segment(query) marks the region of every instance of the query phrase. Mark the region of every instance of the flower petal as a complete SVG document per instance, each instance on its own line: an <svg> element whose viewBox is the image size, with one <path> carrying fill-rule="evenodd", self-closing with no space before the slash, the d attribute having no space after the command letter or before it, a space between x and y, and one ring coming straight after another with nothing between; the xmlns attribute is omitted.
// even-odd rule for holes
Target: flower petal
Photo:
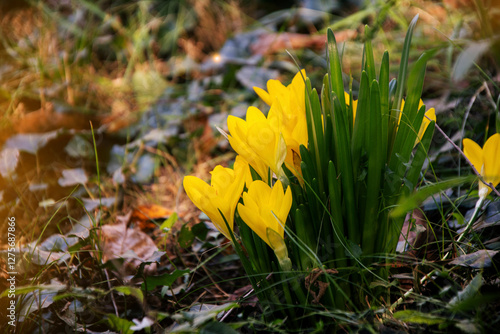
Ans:
<svg viewBox="0 0 500 334"><path fill-rule="evenodd" d="M240 118L233 116L228 116L227 122L230 133L228 140L232 148L248 162L252 166L262 179L267 179L268 175L268 167L266 164L248 144L248 138L249 131L247 122L246 122ZM249 108L247 112L247 120L249 117L253 120L253 124L257 120L261 119L261 121L265 122L266 118L257 108Z"/></svg>
<svg viewBox="0 0 500 334"><path fill-rule="evenodd" d="M265 183L259 180L253 182L250 186L247 192L243 194L243 204L238 204L238 211L241 217L250 228L263 240L271 246L268 236L270 229L277 233L282 239L284 236L284 225L291 207L292 201L291 191L289 187L284 195L281 181L277 181L272 189Z"/></svg>
<svg viewBox="0 0 500 334"><path fill-rule="evenodd" d="M277 97L287 94L287 90L285 86L278 80L277 80L272 79L267 82L268 93L275 99Z"/></svg>
<svg viewBox="0 0 500 334"><path fill-rule="evenodd" d="M266 117L258 108L251 106L247 109L246 120L247 124L249 125L252 123L266 120Z"/></svg>
<svg viewBox="0 0 500 334"><path fill-rule="evenodd" d="M352 110L353 116L353 124L356 120L357 108L358 100L353 100ZM348 106L350 105L350 95L346 92L344 92L344 96L347 107Z"/></svg>
<svg viewBox="0 0 500 334"><path fill-rule="evenodd" d="M226 225L218 209L222 204L215 193L215 189L199 178L192 176L185 176L183 182L184 188L188 196L195 205L208 216L219 231L229 239L230 235ZM233 221L232 217L226 217L228 223L231 229L233 226Z"/></svg>
<svg viewBox="0 0 500 334"><path fill-rule="evenodd" d="M427 110L423 119L419 130L417 140L416 138L414 146L415 145L419 143L428 127L431 122L432 121L436 122L436 117L435 110L436 109L432 108L428 110ZM428 116L430 120L427 118Z"/></svg>
<svg viewBox="0 0 500 334"><path fill-rule="evenodd" d="M484 177L486 182L492 183L495 188L500 182L500 134L497 133L490 137L486 142L483 148L484 170Z"/></svg>
<svg viewBox="0 0 500 334"><path fill-rule="evenodd" d="M293 199L292 194L291 188L289 187L288 187L285 192L284 196L282 200L280 209L279 214L279 218L284 222L285 222L291 208Z"/></svg>
<svg viewBox="0 0 500 334"><path fill-rule="evenodd" d="M272 128L268 122L256 122L251 125L249 129L248 142L249 147L261 158L264 163L268 166L276 173L278 173L278 168L276 160L277 152L276 152L278 136L274 128Z"/></svg>
<svg viewBox="0 0 500 334"><path fill-rule="evenodd" d="M272 189L265 182L259 180L252 182L252 183L249 188L248 193L252 198L256 200L256 202L263 203L268 203L272 192Z"/></svg>
<svg viewBox="0 0 500 334"><path fill-rule="evenodd" d="M253 181L248 162L240 155L238 155L235 160L234 166L234 170L237 175L242 174L243 176L244 184L246 184L247 188L248 188Z"/></svg>
<svg viewBox="0 0 500 334"><path fill-rule="evenodd" d="M229 168L224 168L223 166L217 165L211 173L212 176L211 181L211 185L215 190L217 195L222 192L230 186L234 179L234 171Z"/></svg>
<svg viewBox="0 0 500 334"><path fill-rule="evenodd" d="M266 229L267 227L262 220L260 215L256 214L256 212L252 210L250 206L242 205L244 204L239 203L237 208L239 214L245 223L264 241L269 244L266 235ZM244 193L244 198L248 194Z"/></svg>
<svg viewBox="0 0 500 334"><path fill-rule="evenodd" d="M268 105L272 105L273 99L268 92L267 93L264 89L254 86L253 88L254 90L261 99Z"/></svg>
<svg viewBox="0 0 500 334"><path fill-rule="evenodd" d="M482 174L483 160L483 149L476 143L470 139L467 138L463 140L464 153L469 160L473 165L478 172Z"/></svg>

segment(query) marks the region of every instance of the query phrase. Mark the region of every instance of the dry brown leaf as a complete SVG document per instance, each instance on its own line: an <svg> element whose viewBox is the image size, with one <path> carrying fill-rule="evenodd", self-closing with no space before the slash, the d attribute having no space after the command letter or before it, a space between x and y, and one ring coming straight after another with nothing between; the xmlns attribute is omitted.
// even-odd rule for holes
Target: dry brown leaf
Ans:
<svg viewBox="0 0 500 334"><path fill-rule="evenodd" d="M425 258L428 260L435 260L436 253L435 246L431 247L426 247L433 243L435 239L432 233L429 233L429 229L427 221L424 215L419 209L415 209L412 214L407 216L403 225L401 233L398 241L403 244L407 242L409 246L406 254L413 257L414 256L418 258ZM414 219L414 224L410 221ZM401 248L400 251L404 251Z"/></svg>
<svg viewBox="0 0 500 334"><path fill-rule="evenodd" d="M274 53L288 49L301 49L308 48L320 50L324 48L326 44L326 35L323 34L319 35L314 35L294 33L272 33L263 35L255 42L251 46L252 53L256 54L265 55ZM357 33L355 30L347 30L336 32L335 35L337 42L342 42L346 40L349 40L355 37Z"/></svg>
<svg viewBox="0 0 500 334"><path fill-rule="evenodd" d="M133 273L138 265L152 257L155 251L158 251L158 248L151 238L143 232L137 229L128 228L126 222L122 221L121 223L112 225L104 225L101 229L101 247L103 254L103 261L105 262L109 260L120 258L125 258L123 270L129 273ZM156 271L156 265L153 264L148 267L150 273ZM130 256L130 254L126 254L131 250L138 256L135 258Z"/></svg>
<svg viewBox="0 0 500 334"><path fill-rule="evenodd" d="M57 130L61 128L83 130L89 129L89 121L93 121L94 127L98 127L100 122L97 117L89 117L83 114L76 112L55 112L52 103L46 103L45 107L31 112L19 111L14 121L13 128L16 133L42 133ZM17 110L23 109L22 105L19 105Z"/></svg>
<svg viewBox="0 0 500 334"><path fill-rule="evenodd" d="M474 1L470 0L444 0L443 3L451 8L456 9L462 9L467 8L475 10L475 8Z"/></svg>

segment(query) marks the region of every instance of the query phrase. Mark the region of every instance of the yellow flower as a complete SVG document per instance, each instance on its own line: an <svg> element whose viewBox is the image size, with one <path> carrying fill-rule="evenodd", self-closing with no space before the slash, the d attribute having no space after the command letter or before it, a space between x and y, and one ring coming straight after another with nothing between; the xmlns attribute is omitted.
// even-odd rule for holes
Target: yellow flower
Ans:
<svg viewBox="0 0 500 334"><path fill-rule="evenodd" d="M500 134L497 133L490 137L485 143L483 148L473 141L467 138L463 140L464 152L466 156L483 178L486 183L491 183L495 188L500 182ZM479 197L485 197L492 191L487 185L480 181L479 186Z"/></svg>
<svg viewBox="0 0 500 334"><path fill-rule="evenodd" d="M353 105L352 109L353 117L353 124L354 124L356 117L357 108L358 100L353 100ZM345 100L347 106L351 105L350 104L350 95L346 92L344 92Z"/></svg>
<svg viewBox="0 0 500 334"><path fill-rule="evenodd" d="M418 133L417 138L414 145L416 145L419 143L428 127L431 122L432 121L436 122L436 118L435 109L431 107L428 111L427 109L424 115L425 115L423 119ZM420 104L424 104L421 100L420 103ZM427 116L428 117L430 118L428 120ZM419 104L419 106L420 109L420 105Z"/></svg>
<svg viewBox="0 0 500 334"><path fill-rule="evenodd" d="M279 177L283 177L284 173L282 167L286 154L286 144L281 133L282 122L281 121L281 105L276 101L272 106L266 118L260 110L254 107L249 107L247 111L246 121L234 116L228 116L228 128L230 133L228 139L233 149L245 159L257 172L263 180L267 180L268 172L268 166Z"/></svg>
<svg viewBox="0 0 500 334"><path fill-rule="evenodd" d="M264 121L265 117L260 110L254 107L249 107L246 116L246 121L240 118L230 115L227 120L227 123L230 134L228 137L229 142L233 149L249 163L261 177L262 179L267 180L268 168L262 159L260 159L258 155L250 146L248 142L248 131L249 125L259 122Z"/></svg>
<svg viewBox="0 0 500 334"><path fill-rule="evenodd" d="M193 176L184 176L183 185L188 196L195 205L209 217L219 231L226 236L226 238L231 239L229 231L220 213L221 211L230 228L233 229L235 209L244 187L245 182L251 179L250 172L247 162L240 157L237 157L234 166L234 170L229 168L225 168L219 165L211 173L212 177L210 185L198 178Z"/></svg>
<svg viewBox="0 0 500 334"><path fill-rule="evenodd" d="M426 111L423 119L414 145L418 144L422 138L430 123L432 119L432 121L436 122L435 108L431 108ZM357 109L358 100L353 100L353 122L355 121ZM345 93L345 100L347 105L351 104L350 103L350 96L347 92L343 92ZM420 99L418 108L420 109L424 102ZM405 102L403 98L401 105L401 111L403 109ZM402 112L399 113L398 126L402 116ZM430 120L426 118L429 116Z"/></svg>
<svg viewBox="0 0 500 334"><path fill-rule="evenodd" d="M255 181L251 183L247 192L243 194L243 200L244 204L238 204L238 212L243 220L255 233L273 249L277 249L276 235L284 239L284 225L292 204L292 194L289 186L284 194L282 183L278 180L274 185L272 189L265 183L261 181Z"/></svg>
<svg viewBox="0 0 500 334"><path fill-rule="evenodd" d="M297 177L301 176L300 163L300 145L307 147L308 139L307 126L305 108L305 84L306 72L303 70L296 74L290 85L286 86L277 80L269 80L267 83L267 92L260 88L254 87L255 92L271 107L277 102L281 105L280 112L281 112L282 126L281 131L287 147L287 152L285 160L286 165Z"/></svg>
<svg viewBox="0 0 500 334"><path fill-rule="evenodd" d="M429 108L431 109L426 110L425 115L422 121L414 146L415 146L419 143L423 136L427 128L431 121L430 120L434 121L435 122L436 122L436 118L435 109L433 108ZM423 102L421 98L419 102L418 109L422 108ZM405 102L403 98L401 105L401 111L403 110ZM402 116L402 112L400 112L399 115L398 126L399 124ZM428 116L431 120L427 119Z"/></svg>

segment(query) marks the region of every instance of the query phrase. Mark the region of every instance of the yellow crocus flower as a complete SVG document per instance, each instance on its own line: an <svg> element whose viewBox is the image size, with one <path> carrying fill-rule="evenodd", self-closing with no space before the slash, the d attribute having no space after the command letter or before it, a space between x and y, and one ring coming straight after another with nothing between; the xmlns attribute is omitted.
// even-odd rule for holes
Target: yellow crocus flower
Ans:
<svg viewBox="0 0 500 334"><path fill-rule="evenodd" d="M284 225L292 204L292 194L289 186L284 194L284 190L281 181L277 181L272 188L267 184L258 180L251 183L247 192L243 194L243 200L244 204L238 204L238 212L245 223L264 241L273 249L277 248L276 236L280 236L283 241L284 235Z"/></svg>
<svg viewBox="0 0 500 334"><path fill-rule="evenodd" d="M281 105L277 102L272 105L267 117L258 109L254 107L249 107L247 111L246 121L234 116L228 116L228 128L230 133L228 139L233 149L245 159L257 172L263 180L267 180L268 172L268 167L280 178L285 176L282 167L286 154L286 144L281 133L282 123Z"/></svg>
<svg viewBox="0 0 500 334"><path fill-rule="evenodd" d="M287 148L287 152L285 160L286 166L297 176L301 179L300 160L300 145L307 147L308 139L307 126L305 108L305 82L306 74L305 70L301 70L294 77L290 85L284 86L279 80L269 80L267 83L267 92L259 87L254 87L255 91L263 101L272 107L275 102L279 103L281 106L280 110L281 114L282 124L281 132Z"/></svg>
<svg viewBox="0 0 500 334"><path fill-rule="evenodd" d="M490 183L495 187L500 183L500 134L497 133L490 137L486 142L482 148L476 143L470 139L464 139L463 141L464 153L466 156L483 178L485 182ZM484 198L491 192L491 188L482 182L479 182L479 196Z"/></svg>
<svg viewBox="0 0 500 334"><path fill-rule="evenodd" d="M184 188L188 196L195 205L209 217L216 227L226 238L231 239L229 231L221 215L221 211L231 230L233 229L235 208L240 198L245 184L251 178L248 164L245 160L238 156L234 164L234 169L227 168L217 165L211 173L211 185L194 176L185 176L183 182Z"/></svg>
<svg viewBox="0 0 500 334"><path fill-rule="evenodd" d="M248 107L246 115L246 121L238 117L230 115L227 120L228 129L231 134L227 137L230 144L236 152L246 160L255 170L263 180L267 180L268 176L268 167L251 147L248 142L248 137L249 133L248 131L249 125L260 122L265 121L266 118L260 110L255 107Z"/></svg>

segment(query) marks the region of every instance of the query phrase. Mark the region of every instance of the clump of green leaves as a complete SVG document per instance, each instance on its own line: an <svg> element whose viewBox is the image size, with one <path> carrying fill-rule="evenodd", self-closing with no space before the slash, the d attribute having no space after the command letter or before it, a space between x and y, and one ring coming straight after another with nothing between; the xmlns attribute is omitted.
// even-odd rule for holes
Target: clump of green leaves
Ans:
<svg viewBox="0 0 500 334"><path fill-rule="evenodd" d="M397 204L399 198L410 193L415 189L432 137L435 121L420 101L425 73L425 65L433 53L424 53L408 72L408 58L413 30L417 21L416 16L408 30L404 45L398 78L389 82L389 53L384 53L380 68L376 70L370 38L370 29L366 27L363 66L357 102L350 94L344 93L341 58L333 32L328 30L328 73L324 78L321 92L311 88L311 83L307 79L306 100L306 112L308 125L309 145L301 147L301 168L305 186L292 183L294 198L293 224L288 225L290 234L297 236L288 240L292 262L302 271L308 274L306 281L316 271L322 272L327 289L318 291L322 296L314 301L342 309L365 307L366 296L376 302L378 293L369 284L375 280L387 280L387 270L377 265L381 261L388 261L395 251L405 216L391 217L388 211Z"/></svg>

